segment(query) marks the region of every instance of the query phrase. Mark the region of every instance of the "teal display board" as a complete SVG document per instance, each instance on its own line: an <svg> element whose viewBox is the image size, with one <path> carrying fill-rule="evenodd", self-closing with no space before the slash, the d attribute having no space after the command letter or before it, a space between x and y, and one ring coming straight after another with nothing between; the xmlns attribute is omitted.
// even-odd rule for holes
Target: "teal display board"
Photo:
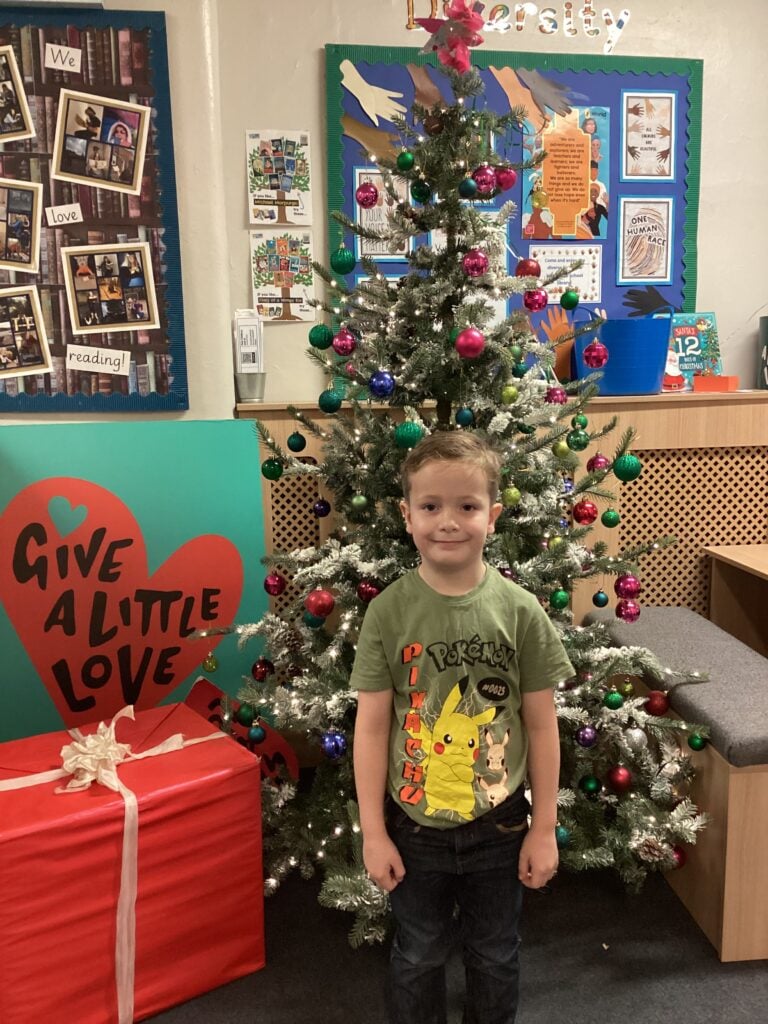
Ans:
<svg viewBox="0 0 768 1024"><path fill-rule="evenodd" d="M258 652L254 646L240 651L234 635L191 640L191 631L259 620L268 604L262 583L264 542L258 444L251 424L243 421L189 421L26 426L6 426L0 435L0 740L99 721L129 702L139 708L184 699L194 679L203 674L224 691L235 695ZM200 664L212 650L219 667L205 672Z"/></svg>

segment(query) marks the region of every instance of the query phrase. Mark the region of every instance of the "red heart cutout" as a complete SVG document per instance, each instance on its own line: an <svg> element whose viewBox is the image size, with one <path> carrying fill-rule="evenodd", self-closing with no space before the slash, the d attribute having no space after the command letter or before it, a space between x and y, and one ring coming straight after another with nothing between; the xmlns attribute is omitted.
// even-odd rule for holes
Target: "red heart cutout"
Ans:
<svg viewBox="0 0 768 1024"><path fill-rule="evenodd" d="M0 520L0 592L7 614L67 728L110 717L128 703L139 709L155 706L183 681L222 638L187 639L192 630L229 626L235 619L244 585L241 555L231 540L213 534L196 537L177 549L150 578L142 530L128 507L110 491L83 479L62 477L38 481L16 494Z"/></svg>

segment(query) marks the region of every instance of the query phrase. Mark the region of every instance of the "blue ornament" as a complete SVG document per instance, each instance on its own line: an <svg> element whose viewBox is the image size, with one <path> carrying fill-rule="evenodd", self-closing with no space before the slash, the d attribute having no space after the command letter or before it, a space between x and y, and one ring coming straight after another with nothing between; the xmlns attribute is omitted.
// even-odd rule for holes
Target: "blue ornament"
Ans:
<svg viewBox="0 0 768 1024"><path fill-rule="evenodd" d="M249 739L252 743L257 744L262 743L266 736L266 730L259 724L255 724L249 729L248 736Z"/></svg>
<svg viewBox="0 0 768 1024"><path fill-rule="evenodd" d="M313 513L319 518L323 518L330 514L331 510L331 504L325 499L321 498L313 504Z"/></svg>
<svg viewBox="0 0 768 1024"><path fill-rule="evenodd" d="M455 419L457 424L464 427L471 426L474 422L474 415L471 409L464 407L457 410L455 414Z"/></svg>
<svg viewBox="0 0 768 1024"><path fill-rule="evenodd" d="M563 494L571 494L574 489L574 484L573 480L567 478L563 480Z"/></svg>
<svg viewBox="0 0 768 1024"><path fill-rule="evenodd" d="M395 382L392 374L385 370L381 370L373 374L369 382L369 391L376 397L382 399L390 397L395 389Z"/></svg>
<svg viewBox="0 0 768 1024"><path fill-rule="evenodd" d="M347 740L345 735L337 730L331 729L324 733L321 738L321 747L325 756L332 760L336 760L342 757L347 751Z"/></svg>
<svg viewBox="0 0 768 1024"><path fill-rule="evenodd" d="M555 837L558 848L564 848L569 844L571 837L570 830L563 826L557 826L555 830Z"/></svg>
<svg viewBox="0 0 768 1024"><path fill-rule="evenodd" d="M596 607L601 608L606 607L609 601L609 597L607 593L601 589L594 594L592 598L592 602Z"/></svg>
<svg viewBox="0 0 768 1024"><path fill-rule="evenodd" d="M288 436L287 443L288 448L293 452L301 452L306 446L306 438L299 431L295 431Z"/></svg>

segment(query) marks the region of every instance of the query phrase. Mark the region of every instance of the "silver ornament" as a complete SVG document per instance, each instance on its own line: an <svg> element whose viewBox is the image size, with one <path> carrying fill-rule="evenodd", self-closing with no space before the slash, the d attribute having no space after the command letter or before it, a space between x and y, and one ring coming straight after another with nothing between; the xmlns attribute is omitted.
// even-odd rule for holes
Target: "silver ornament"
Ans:
<svg viewBox="0 0 768 1024"><path fill-rule="evenodd" d="M648 738L644 730L640 728L630 728L625 733L625 740L628 747L635 752L639 752L645 750L648 745Z"/></svg>

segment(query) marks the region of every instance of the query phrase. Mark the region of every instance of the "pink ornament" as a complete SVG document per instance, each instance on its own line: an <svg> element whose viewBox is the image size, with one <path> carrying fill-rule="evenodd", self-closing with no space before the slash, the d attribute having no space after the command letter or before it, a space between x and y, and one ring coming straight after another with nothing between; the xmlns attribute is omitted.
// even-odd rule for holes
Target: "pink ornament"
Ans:
<svg viewBox="0 0 768 1024"><path fill-rule="evenodd" d="M332 612L335 605L335 600L331 592L323 589L315 589L306 596L304 603L305 608L311 614L319 618L325 618Z"/></svg>
<svg viewBox="0 0 768 1024"><path fill-rule="evenodd" d="M365 603L368 603L381 593L381 587L369 580L361 580L356 589L358 598Z"/></svg>
<svg viewBox="0 0 768 1024"><path fill-rule="evenodd" d="M342 327L332 340L332 346L335 352L341 356L348 356L353 353L357 345L357 341L353 333L347 327Z"/></svg>
<svg viewBox="0 0 768 1024"><path fill-rule="evenodd" d="M545 402L552 404L566 404L568 399L566 391L561 386L552 386L547 389L545 396Z"/></svg>
<svg viewBox="0 0 768 1024"><path fill-rule="evenodd" d="M285 591L287 584L286 578L277 573L269 573L264 580L264 590L271 596L279 596Z"/></svg>
<svg viewBox="0 0 768 1024"><path fill-rule="evenodd" d="M379 197L379 193L377 188L371 181L361 183L356 190L355 195L357 201L360 206L365 209L369 209L376 205Z"/></svg>
<svg viewBox="0 0 768 1024"><path fill-rule="evenodd" d="M623 574L618 576L614 584L614 591L619 598L632 599L639 597L641 589L640 581L633 574Z"/></svg>
<svg viewBox="0 0 768 1024"><path fill-rule="evenodd" d="M541 274L540 264L535 260L526 258L519 261L515 270L515 276L539 278Z"/></svg>
<svg viewBox="0 0 768 1024"><path fill-rule="evenodd" d="M497 185L496 173L493 167L483 164L472 172L471 176L477 184L478 193L482 195L487 195L491 193L496 189Z"/></svg>
<svg viewBox="0 0 768 1024"><path fill-rule="evenodd" d="M478 277L484 275L488 269L489 263L487 255L479 249L470 249L464 256L462 260L462 267L465 273L470 277Z"/></svg>
<svg viewBox="0 0 768 1024"><path fill-rule="evenodd" d="M583 357L584 364L592 369L600 369L607 363L609 356L608 349L600 342L596 340L587 345L584 350Z"/></svg>
<svg viewBox="0 0 768 1024"><path fill-rule="evenodd" d="M542 310L547 306L548 300L548 295L544 289L536 289L524 293L523 301L526 308L531 312L537 312Z"/></svg>
<svg viewBox="0 0 768 1024"><path fill-rule="evenodd" d="M586 465L587 471L591 473L594 472L607 470L610 465L610 461L604 454L597 452L588 460Z"/></svg>
<svg viewBox="0 0 768 1024"><path fill-rule="evenodd" d="M481 331L473 327L469 327L460 332L455 341L455 349L462 358L469 359L475 358L481 354L485 346L485 338Z"/></svg>
<svg viewBox="0 0 768 1024"><path fill-rule="evenodd" d="M615 610L616 617L628 623L634 623L639 618L641 610L637 602L631 599L622 599L617 602Z"/></svg>
<svg viewBox="0 0 768 1024"><path fill-rule="evenodd" d="M573 506L573 518L580 525L591 525L597 517L598 513L598 508L594 503L588 500L582 500Z"/></svg>
<svg viewBox="0 0 768 1024"><path fill-rule="evenodd" d="M676 868L683 868L688 860L687 853L683 847L679 845L674 845L672 852Z"/></svg>
<svg viewBox="0 0 768 1024"><path fill-rule="evenodd" d="M498 188L504 191L513 188L517 181L517 173L512 167L496 167L496 180Z"/></svg>
<svg viewBox="0 0 768 1024"><path fill-rule="evenodd" d="M345 371L348 376L352 378L356 377L357 373L357 368L354 362L350 361L345 364Z"/></svg>

